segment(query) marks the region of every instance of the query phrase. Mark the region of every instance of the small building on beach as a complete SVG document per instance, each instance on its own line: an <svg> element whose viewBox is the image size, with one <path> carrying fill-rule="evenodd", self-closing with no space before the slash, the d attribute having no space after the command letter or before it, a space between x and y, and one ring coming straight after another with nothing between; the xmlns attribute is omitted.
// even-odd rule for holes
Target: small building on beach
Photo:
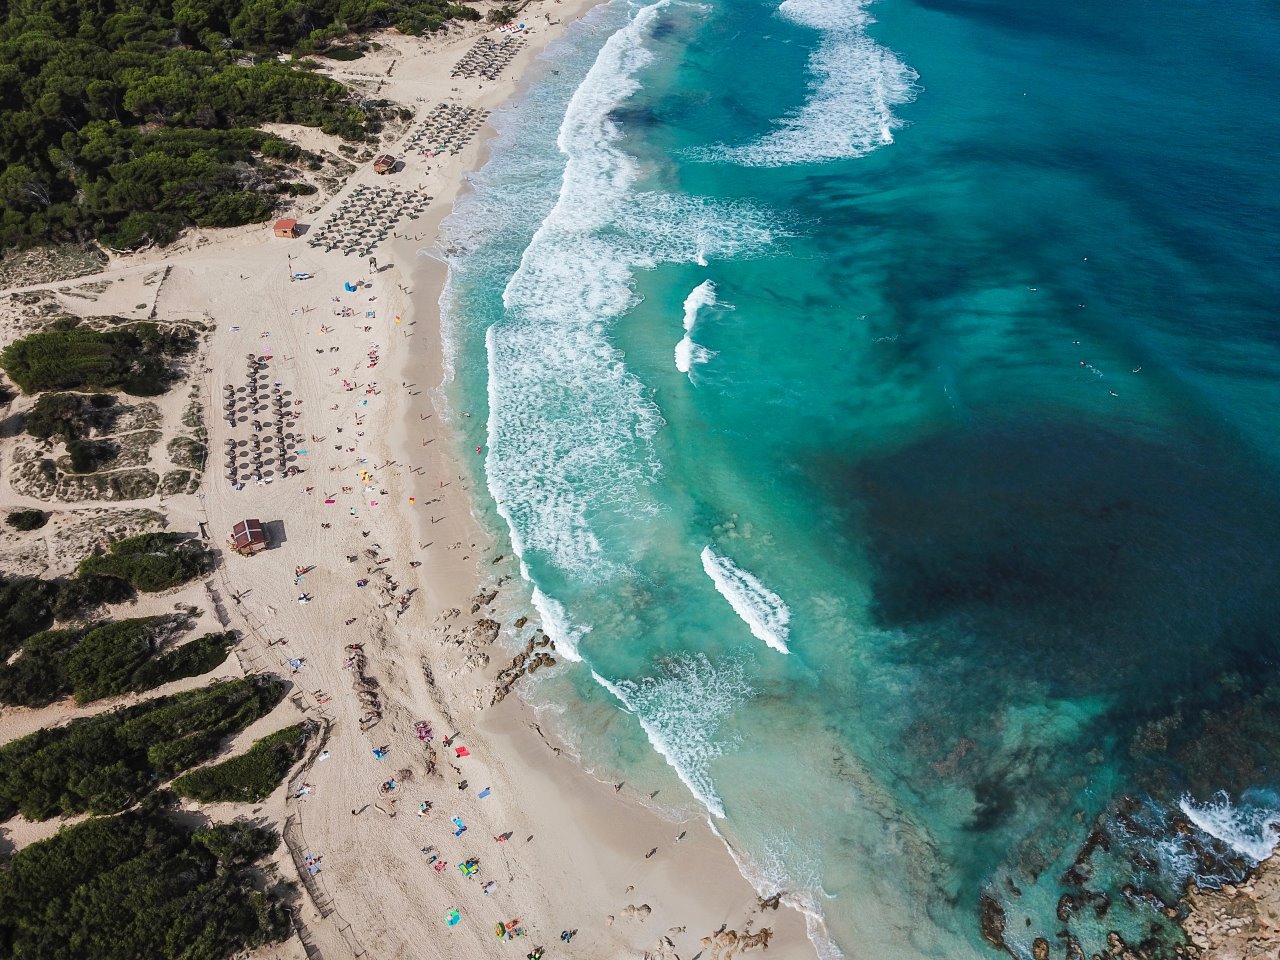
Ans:
<svg viewBox="0 0 1280 960"><path fill-rule="evenodd" d="M299 235L298 228L298 223L296 219L287 218L277 219L274 225L274 236L278 238L286 238L291 239L295 238Z"/></svg>
<svg viewBox="0 0 1280 960"><path fill-rule="evenodd" d="M384 175L393 171L397 163L396 158L390 155L384 154L377 156L373 162L374 172L380 175Z"/></svg>
<svg viewBox="0 0 1280 960"><path fill-rule="evenodd" d="M260 519L246 519L235 524L232 529L232 533L229 544L234 551L244 556L249 556L267 548L268 544L266 533Z"/></svg>

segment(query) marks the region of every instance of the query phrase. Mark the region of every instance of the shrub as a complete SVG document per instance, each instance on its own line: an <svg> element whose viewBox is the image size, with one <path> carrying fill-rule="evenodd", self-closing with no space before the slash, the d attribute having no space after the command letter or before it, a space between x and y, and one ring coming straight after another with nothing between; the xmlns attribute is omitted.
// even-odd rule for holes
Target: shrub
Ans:
<svg viewBox="0 0 1280 960"><path fill-rule="evenodd" d="M19 648L26 638L52 625L54 600L57 590L53 583L34 578L26 578L0 583L0 658L6 658Z"/></svg>
<svg viewBox="0 0 1280 960"><path fill-rule="evenodd" d="M11 663L0 666L0 703L36 707L48 705L66 694L68 687L65 667L66 655L82 638L83 630L49 630L31 636L24 642L22 654Z"/></svg>
<svg viewBox="0 0 1280 960"><path fill-rule="evenodd" d="M64 621L80 617L102 605L125 602L134 598L136 594L132 586L123 580L112 576L90 574L58 583L53 613L58 620Z"/></svg>
<svg viewBox="0 0 1280 960"><path fill-rule="evenodd" d="M31 531L44 527L48 521L49 515L43 511L36 509L12 511L6 516L6 522L11 526L20 531Z"/></svg>
<svg viewBox="0 0 1280 960"><path fill-rule="evenodd" d="M134 690L132 679L134 672L154 655L159 642L157 635L166 624L167 618L151 617L130 619L108 623L89 630L80 641L58 658L65 672L67 691L72 692L78 705ZM15 663L19 663L30 654L29 644Z"/></svg>
<svg viewBox="0 0 1280 960"><path fill-rule="evenodd" d="M172 377L168 359L194 349L194 337L187 331L162 331L155 324L141 323L105 331L96 331L69 317L10 344L0 351L0 365L27 394L50 390L119 389L132 395L151 396L163 393Z"/></svg>
<svg viewBox="0 0 1280 960"><path fill-rule="evenodd" d="M174 781L173 789L182 795L204 802L259 802L267 798L278 786L301 755L310 732L308 725L296 724L256 741L245 754L231 758L215 765L198 769L186 774Z"/></svg>
<svg viewBox="0 0 1280 960"><path fill-rule="evenodd" d="M73 721L65 726L43 729L0 747L0 820L20 812L30 820L44 820L59 814L119 812L176 774L203 762L215 753L224 737L234 734L271 710L283 697L285 684L277 678L251 677L213 684L204 688Z"/></svg>
<svg viewBox="0 0 1280 960"><path fill-rule="evenodd" d="M0 665L0 702L26 706L43 706L71 693L79 704L124 693L145 691L176 679L203 674L223 663L235 638L234 633L208 634L157 656L157 650L179 622L173 617L150 617L111 622L88 628L44 631L27 639L20 656L8 664Z"/></svg>
<svg viewBox="0 0 1280 960"><path fill-rule="evenodd" d="M80 562L79 571L81 575L97 574L118 577L142 592L156 592L184 583L205 572L211 559L208 551L200 544L173 533L146 533L119 541L111 545L107 554L89 556Z"/></svg>
<svg viewBox="0 0 1280 960"><path fill-rule="evenodd" d="M8 870L0 874L0 954L37 960L71 960L88 957L117 960L134 957L182 957L191 960L215 960L286 938L290 926L280 900L256 890L252 866L278 846L277 835L242 822L193 831L157 811L139 811L119 816L95 819L62 829L55 837L32 844L14 855Z"/></svg>
<svg viewBox="0 0 1280 960"><path fill-rule="evenodd" d="M67 442L67 450L69 458L70 472L78 474L87 474L96 472L99 468L115 460L119 451L117 445L110 441L74 439Z"/></svg>
<svg viewBox="0 0 1280 960"><path fill-rule="evenodd" d="M236 639L235 631L222 633L209 633L166 652L141 664L134 673L131 683L134 690L146 690L181 678L201 675L214 669L225 661Z"/></svg>
<svg viewBox="0 0 1280 960"><path fill-rule="evenodd" d="M27 433L40 439L50 439L56 436L66 441L84 437L94 428L103 429L113 420L115 398L102 394L46 393L39 396L31 411L27 414L24 426Z"/></svg>

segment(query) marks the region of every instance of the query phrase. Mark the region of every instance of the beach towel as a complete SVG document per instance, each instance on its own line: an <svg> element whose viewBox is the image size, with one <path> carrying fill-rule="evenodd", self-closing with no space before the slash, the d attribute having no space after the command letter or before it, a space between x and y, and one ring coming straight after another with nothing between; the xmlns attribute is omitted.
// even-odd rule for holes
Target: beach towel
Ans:
<svg viewBox="0 0 1280 960"><path fill-rule="evenodd" d="M455 749L455 753L458 758L470 756L468 749L464 746L460 746Z"/></svg>

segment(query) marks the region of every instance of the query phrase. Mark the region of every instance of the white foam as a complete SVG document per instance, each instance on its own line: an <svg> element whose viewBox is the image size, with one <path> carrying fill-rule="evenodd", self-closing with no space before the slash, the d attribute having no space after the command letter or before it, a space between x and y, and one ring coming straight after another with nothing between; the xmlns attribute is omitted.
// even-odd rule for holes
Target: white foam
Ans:
<svg viewBox="0 0 1280 960"><path fill-rule="evenodd" d="M685 334L675 347L675 366L680 372L688 374L693 364L705 364L714 356L713 352L693 341L691 335L698 318L699 311L704 307L713 306L717 303L715 284L710 280L705 280L690 292L683 304L683 327Z"/></svg>
<svg viewBox="0 0 1280 960"><path fill-rule="evenodd" d="M1280 840L1280 810L1246 805L1234 805L1225 792L1220 792L1210 801L1201 803L1186 795L1179 802L1180 809L1198 829L1222 842L1236 853L1258 864L1274 853Z"/></svg>
<svg viewBox="0 0 1280 960"><path fill-rule="evenodd" d="M662 469L651 441L663 422L658 409L608 338L608 324L634 305L633 272L665 262L691 262L702 252L731 256L763 247L773 235L764 219L743 207L689 197L633 192L637 164L616 145L621 133L610 115L640 88L636 74L653 59L644 44L651 26L671 0L641 7L627 24L609 37L566 107L556 141L565 161L558 199L535 232L503 293L504 317L487 331L489 405L487 477L518 552L535 551L585 582L600 582L622 571L607 560L591 521L600 513L641 517L658 509L644 491Z"/></svg>
<svg viewBox="0 0 1280 960"><path fill-rule="evenodd" d="M667 676L613 683L592 671L593 678L613 695L639 722L651 745L665 760L698 801L716 818L725 818L723 802L716 792L710 769L710 763L732 745L732 740L718 734L721 724L735 706L753 694L739 665L729 665L717 670L703 655L683 655L665 661Z"/></svg>
<svg viewBox="0 0 1280 960"><path fill-rule="evenodd" d="M788 645L790 610L781 597L771 591L752 574L740 568L727 558L716 554L708 545L701 554L703 568L738 616L746 623L754 636L782 654L790 654Z"/></svg>
<svg viewBox="0 0 1280 960"><path fill-rule="evenodd" d="M830 898L822 889L820 879L816 872L800 877L793 876L784 856L777 848L790 846L773 838L765 838L762 860L750 859L723 836L712 821L707 821L712 833L721 839L739 871L762 899L782 892L781 902L787 907L798 910L805 918L806 932L819 960L843 960L844 954L828 933L824 914L819 903L819 895Z"/></svg>
<svg viewBox="0 0 1280 960"><path fill-rule="evenodd" d="M565 660L573 662L582 662L582 657L579 651L579 641L589 631L589 627L576 626L571 623L563 605L553 598L545 594L538 586L533 585L531 598L544 630L554 642L556 652L562 655ZM528 581L527 568L521 562L521 573Z"/></svg>
<svg viewBox="0 0 1280 960"><path fill-rule="evenodd" d="M777 166L856 158L893 141L893 131L903 125L893 109L913 99L918 74L887 49L868 37L865 31L873 21L866 9L870 0L785 0L777 10L780 15L823 34L809 58L810 94L802 107L774 122L774 129L754 142L736 147L721 145L700 152L706 159L726 160L748 166Z"/></svg>
<svg viewBox="0 0 1280 960"><path fill-rule="evenodd" d="M709 278L696 286L685 299L683 305L683 328L688 333L692 332L696 323L699 312L703 307L714 306L717 302L716 286Z"/></svg>

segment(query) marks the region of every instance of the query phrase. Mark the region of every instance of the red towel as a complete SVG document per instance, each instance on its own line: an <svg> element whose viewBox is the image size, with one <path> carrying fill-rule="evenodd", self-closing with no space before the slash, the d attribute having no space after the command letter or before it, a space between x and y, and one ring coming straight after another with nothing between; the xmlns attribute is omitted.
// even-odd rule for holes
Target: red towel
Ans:
<svg viewBox="0 0 1280 960"><path fill-rule="evenodd" d="M455 749L455 753L457 757L465 757L470 755L469 752L465 746L460 746Z"/></svg>

